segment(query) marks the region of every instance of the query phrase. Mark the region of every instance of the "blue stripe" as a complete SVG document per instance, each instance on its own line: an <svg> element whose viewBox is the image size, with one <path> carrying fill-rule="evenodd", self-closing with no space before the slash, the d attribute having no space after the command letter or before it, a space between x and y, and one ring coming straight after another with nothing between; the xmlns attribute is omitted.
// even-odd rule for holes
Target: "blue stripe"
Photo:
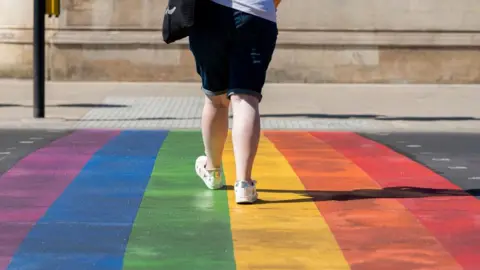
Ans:
<svg viewBox="0 0 480 270"><path fill-rule="evenodd" d="M123 269L123 258L131 230L145 190L151 175L158 152L168 133L167 131L124 131L99 150L86 165L82 171L34 227L17 251L8 269L43 269L48 270L61 269L76 270L103 269Z"/></svg>

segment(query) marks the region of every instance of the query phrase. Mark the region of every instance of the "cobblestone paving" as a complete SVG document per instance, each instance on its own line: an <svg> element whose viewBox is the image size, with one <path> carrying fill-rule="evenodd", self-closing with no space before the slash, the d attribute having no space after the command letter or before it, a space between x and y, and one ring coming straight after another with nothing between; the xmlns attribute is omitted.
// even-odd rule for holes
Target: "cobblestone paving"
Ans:
<svg viewBox="0 0 480 270"><path fill-rule="evenodd" d="M75 124L75 128L124 128L149 129L153 128L178 129L196 129L200 128L200 119L203 102L203 98L198 97L108 97L104 100L104 104L113 105L100 108L95 108L88 112L79 122ZM388 128L393 127L391 123L368 120L356 119L324 119L268 117L270 118L262 118L262 127L266 129L285 129L289 130L298 129L322 130L329 129L341 130L362 129L375 129Z"/></svg>

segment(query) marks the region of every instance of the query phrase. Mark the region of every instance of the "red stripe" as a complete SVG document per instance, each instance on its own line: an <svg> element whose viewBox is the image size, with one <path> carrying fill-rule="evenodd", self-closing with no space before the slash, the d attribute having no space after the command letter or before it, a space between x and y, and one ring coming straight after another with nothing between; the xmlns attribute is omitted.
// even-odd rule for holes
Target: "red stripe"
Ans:
<svg viewBox="0 0 480 270"><path fill-rule="evenodd" d="M385 195L376 182L372 181L362 170L328 145L307 133L264 132L289 162L328 224L352 269L397 269L401 270L425 268L434 269L461 269L452 257L448 254L434 237L397 201L393 199L376 199Z"/></svg>
<svg viewBox="0 0 480 270"><path fill-rule="evenodd" d="M398 200L431 232L465 269L478 269L480 265L480 201L471 196L439 196L435 197L407 198ZM311 133L316 137L326 142L355 163L360 167L383 188L398 186L408 186L456 191L461 189L444 178L418 163L411 160L381 144L352 133Z"/></svg>

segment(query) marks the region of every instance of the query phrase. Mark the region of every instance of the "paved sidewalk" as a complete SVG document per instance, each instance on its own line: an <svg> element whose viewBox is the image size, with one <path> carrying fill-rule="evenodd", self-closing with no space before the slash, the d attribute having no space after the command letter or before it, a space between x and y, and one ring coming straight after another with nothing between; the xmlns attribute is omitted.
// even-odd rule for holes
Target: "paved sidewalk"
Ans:
<svg viewBox="0 0 480 270"><path fill-rule="evenodd" d="M342 85L320 84L268 84L264 92L264 99L262 103L262 125L267 129L347 130L362 131L374 130L445 131L460 131L471 132L480 130L480 107L477 102L480 98L480 85ZM110 128L133 129L199 129L202 95L198 83L132 83L48 82L47 87L47 118L40 120L33 119L32 100L32 81L22 81L2 80L0 84L0 128Z"/></svg>

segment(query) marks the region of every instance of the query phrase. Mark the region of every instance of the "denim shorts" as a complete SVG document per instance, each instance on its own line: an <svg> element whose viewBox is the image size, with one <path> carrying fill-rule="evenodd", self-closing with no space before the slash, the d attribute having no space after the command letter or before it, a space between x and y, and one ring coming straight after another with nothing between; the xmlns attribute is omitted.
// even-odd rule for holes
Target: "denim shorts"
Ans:
<svg viewBox="0 0 480 270"><path fill-rule="evenodd" d="M261 101L262 95L262 89L265 83L266 75L276 44L278 32L276 23L207 0L202 2L196 12L195 24L191 30L189 37L190 48L195 59L197 71L202 81L202 87L206 95L212 96L225 94L229 97L234 94L245 94L257 96Z"/></svg>

